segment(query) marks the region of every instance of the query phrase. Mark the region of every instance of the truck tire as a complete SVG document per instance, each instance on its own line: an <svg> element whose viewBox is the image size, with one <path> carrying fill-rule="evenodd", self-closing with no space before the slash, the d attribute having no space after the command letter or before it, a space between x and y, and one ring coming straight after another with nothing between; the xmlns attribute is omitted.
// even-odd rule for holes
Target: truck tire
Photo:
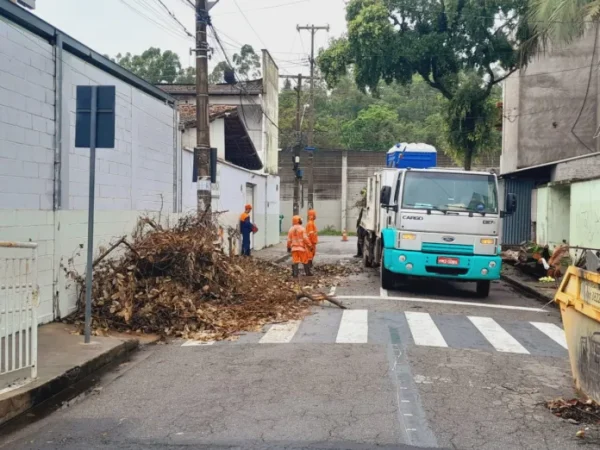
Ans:
<svg viewBox="0 0 600 450"><path fill-rule="evenodd" d="M481 298L487 298L489 295L491 284L492 283L489 280L485 281L478 281L477 284L476 288L477 296Z"/></svg>
<svg viewBox="0 0 600 450"><path fill-rule="evenodd" d="M386 290L390 289L394 289L395 285L395 278L394 273L386 269L384 264L383 257L382 256L381 269L381 287Z"/></svg>

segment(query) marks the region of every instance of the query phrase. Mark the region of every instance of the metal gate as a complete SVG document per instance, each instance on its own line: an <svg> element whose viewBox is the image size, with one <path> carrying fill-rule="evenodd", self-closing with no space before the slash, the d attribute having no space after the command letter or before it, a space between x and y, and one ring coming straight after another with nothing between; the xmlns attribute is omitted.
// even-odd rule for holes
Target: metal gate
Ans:
<svg viewBox="0 0 600 450"><path fill-rule="evenodd" d="M37 377L37 315L38 297L37 274L37 243L4 242L0 241L0 392L4 389L24 383Z"/></svg>
<svg viewBox="0 0 600 450"><path fill-rule="evenodd" d="M532 204L532 192L535 186L534 180L524 179L504 179L504 196L508 193L514 193L517 197L517 210L512 216L506 216L503 220L502 243L506 245L517 245L525 241L531 240L532 236L531 206Z"/></svg>

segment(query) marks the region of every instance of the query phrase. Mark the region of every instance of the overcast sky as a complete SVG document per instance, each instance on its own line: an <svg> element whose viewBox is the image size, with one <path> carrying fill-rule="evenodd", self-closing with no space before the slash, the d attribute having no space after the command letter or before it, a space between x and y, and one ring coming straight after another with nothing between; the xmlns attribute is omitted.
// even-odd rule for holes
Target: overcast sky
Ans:
<svg viewBox="0 0 600 450"><path fill-rule="evenodd" d="M167 11L160 5L161 1L167 6L190 32L194 33L194 12L188 0L37 0L36 14L53 25L100 53L113 56L120 52L138 54L150 47L173 50L179 54L183 67L194 63L189 51L194 43L192 38L186 36L182 27L169 17ZM241 45L249 42L257 52L266 47L278 63L281 74L309 73L305 67L310 46L310 33L306 31L300 33L295 29L298 24L330 25L330 32L319 31L316 40L316 48L325 46L329 38L338 36L346 31L344 0L221 0L211 11L213 25L219 33L230 57ZM223 58L217 53L210 66ZM212 47L217 46L211 39Z"/></svg>

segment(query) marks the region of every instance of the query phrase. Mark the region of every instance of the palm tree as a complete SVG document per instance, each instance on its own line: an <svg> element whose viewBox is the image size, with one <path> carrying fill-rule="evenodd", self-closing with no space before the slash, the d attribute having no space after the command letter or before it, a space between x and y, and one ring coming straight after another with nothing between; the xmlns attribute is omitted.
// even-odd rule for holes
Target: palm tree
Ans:
<svg viewBox="0 0 600 450"><path fill-rule="evenodd" d="M550 44L558 46L568 44L581 37L590 26L598 23L600 19L600 0L531 0L529 22L534 30L538 42L543 46Z"/></svg>

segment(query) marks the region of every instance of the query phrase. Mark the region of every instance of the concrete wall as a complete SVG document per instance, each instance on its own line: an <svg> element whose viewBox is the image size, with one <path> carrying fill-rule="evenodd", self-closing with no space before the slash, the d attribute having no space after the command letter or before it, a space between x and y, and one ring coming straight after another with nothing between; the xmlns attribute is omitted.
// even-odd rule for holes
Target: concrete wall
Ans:
<svg viewBox="0 0 600 450"><path fill-rule="evenodd" d="M368 177L381 168L385 167L386 159L385 153L371 152L345 152L341 150L318 151L314 157L314 185L315 207L318 217L318 223L320 230L329 227L339 231L345 228L349 231L355 231L359 210L355 205L360 197L360 192L366 185ZM293 209L293 190L294 184L293 161L293 152L281 152L279 159L279 173L281 177L281 209L284 216L283 230L290 228ZM302 153L300 166L305 170L304 179L301 183L301 198L304 202L301 206L301 216L306 217L306 204L308 196L308 180L306 170L308 158L308 153ZM485 169L499 166L499 157L483 157L481 162L476 162L474 168ZM438 153L438 167L458 167L450 158L442 153ZM346 154L346 165L347 169L344 176L343 154Z"/></svg>
<svg viewBox="0 0 600 450"><path fill-rule="evenodd" d="M262 50L262 64L263 86L262 105L264 114L262 119L264 143L264 157L263 162L265 166L265 172L271 174L278 174L279 140L279 130L277 125L279 122L279 69L268 51Z"/></svg>
<svg viewBox="0 0 600 450"><path fill-rule="evenodd" d="M217 148L218 157L225 160L225 120L221 118L215 120L210 123L210 130L211 148ZM195 128L187 128L182 134L182 147L191 151L196 147L197 129Z"/></svg>
<svg viewBox="0 0 600 450"><path fill-rule="evenodd" d="M213 184L212 201L212 210L219 213L219 223L226 231L229 227L237 229L239 224L239 217L246 203L246 184L254 185L254 196L253 215L252 219L259 229L258 233L254 235L253 247L257 250L278 243L279 239L279 223L280 205L279 198L280 188L279 177L264 174L260 174L244 169L222 160L217 163L217 183ZM196 211L196 183L191 183L185 187L183 195L183 212ZM183 155L184 179L191 180L192 174L193 152L185 150ZM239 244L235 250L240 250Z"/></svg>
<svg viewBox="0 0 600 450"><path fill-rule="evenodd" d="M579 182L571 184L571 209L570 216L571 220L570 231L570 239L569 243L573 246L600 249L600 208L597 201L600 197L600 180L593 180L591 181Z"/></svg>
<svg viewBox="0 0 600 450"><path fill-rule="evenodd" d="M0 209L21 208L51 210L53 206L54 150L54 60L52 46L41 39L15 26L10 25L0 17Z"/></svg>
<svg viewBox="0 0 600 450"><path fill-rule="evenodd" d="M536 214L536 229L535 231L537 243L545 246L548 242L548 207L549 187L541 187L536 190L536 205L537 209Z"/></svg>
<svg viewBox="0 0 600 450"><path fill-rule="evenodd" d="M176 112L173 108L102 71L65 52L64 58L63 107L63 123L68 132L63 134L63 209L86 209L88 204L89 149L74 148L76 104L76 85L116 85L116 143L114 149L101 149L97 150L96 173L97 192L96 199L96 210L142 210L172 212L177 210L173 193L177 190L174 185L175 161L179 150L176 146Z"/></svg>
<svg viewBox="0 0 600 450"><path fill-rule="evenodd" d="M96 165L96 214L94 238L94 254L98 253L112 241L131 232L139 216L148 215L162 222L173 222L181 208L181 187L184 183L175 109L159 100L66 52L62 56L62 109L56 108L57 82L54 75L57 71L55 49L36 35L0 18L0 240L38 242L40 301L38 315L41 323L68 315L75 307L75 285L65 274L65 269L71 266L81 273L86 253L89 164L89 150L74 148L75 122L75 98L77 85L103 84L116 86L116 143L114 149L98 149ZM54 142L58 130L62 131L62 143ZM60 168L60 177L55 180L54 163ZM191 172L186 179L191 186Z"/></svg>
<svg viewBox="0 0 600 450"><path fill-rule="evenodd" d="M502 172L505 173L520 169L570 158L598 151L598 140L594 138L598 124L598 70L591 70L598 65L598 55L593 62L592 58L596 37L595 30L591 30L584 38L564 48L554 49L532 61L527 67L512 75L505 83L505 103L504 107Z"/></svg>
<svg viewBox="0 0 600 450"><path fill-rule="evenodd" d="M595 155L557 164L553 169L551 176L551 181L556 182L574 180L584 180L600 176L600 155Z"/></svg>
<svg viewBox="0 0 600 450"><path fill-rule="evenodd" d="M547 244L553 247L562 243L563 238L572 246L595 249L600 249L600 209L597 205L600 194L600 180L578 182L567 185L552 185L537 189L537 226L536 231L538 243L543 245Z"/></svg>

